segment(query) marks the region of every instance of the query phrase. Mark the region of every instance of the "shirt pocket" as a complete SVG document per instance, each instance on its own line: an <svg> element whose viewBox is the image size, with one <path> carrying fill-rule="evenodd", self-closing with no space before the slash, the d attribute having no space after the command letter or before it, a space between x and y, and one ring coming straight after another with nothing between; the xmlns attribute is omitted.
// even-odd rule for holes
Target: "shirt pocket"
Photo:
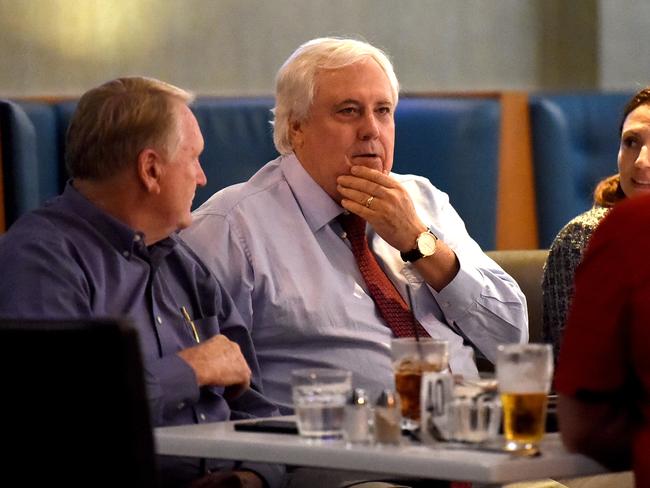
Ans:
<svg viewBox="0 0 650 488"><path fill-rule="evenodd" d="M189 333L191 333L194 339L194 330L198 336L199 341L203 341L221 333L220 331L219 320L217 316L210 316L208 317L200 318L192 320L194 327L192 328L191 324L187 324Z"/></svg>

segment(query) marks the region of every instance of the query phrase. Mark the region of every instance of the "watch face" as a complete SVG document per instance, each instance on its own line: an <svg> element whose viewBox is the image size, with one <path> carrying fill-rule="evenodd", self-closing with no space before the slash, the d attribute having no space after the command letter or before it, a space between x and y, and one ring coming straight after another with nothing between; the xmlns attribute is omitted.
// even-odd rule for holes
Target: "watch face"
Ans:
<svg viewBox="0 0 650 488"><path fill-rule="evenodd" d="M422 253L423 256L431 256L435 252L436 248L436 242L437 240L435 236L428 232L420 234L418 238L417 243L418 250Z"/></svg>

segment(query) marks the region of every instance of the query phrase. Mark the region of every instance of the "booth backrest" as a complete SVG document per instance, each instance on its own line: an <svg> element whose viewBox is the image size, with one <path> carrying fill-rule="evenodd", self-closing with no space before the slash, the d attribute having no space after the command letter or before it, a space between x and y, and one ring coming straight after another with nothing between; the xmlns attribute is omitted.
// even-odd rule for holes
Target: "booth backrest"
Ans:
<svg viewBox="0 0 650 488"><path fill-rule="evenodd" d="M462 217L471 236L485 249L495 249L496 237L497 183L499 164L500 104L498 99L467 98L419 98L403 98L398 105L395 116L396 132L394 170L399 173L414 174L427 177L437 187L449 194L451 203Z"/></svg>
<svg viewBox="0 0 650 488"><path fill-rule="evenodd" d="M15 103L7 101L0 101L0 138L2 153L5 205L5 218L8 225L23 213L36 207L47 198L57 194L60 188L59 140L58 125L55 112L50 105L39 103Z"/></svg>
<svg viewBox="0 0 650 488"><path fill-rule="evenodd" d="M396 146L394 171L428 177L435 185L449 194L451 202L465 221L470 234L485 248L495 248L497 180L499 159L500 104L496 98L403 97L396 111ZM38 206L62 190L67 178L63 157L65 133L76 104L76 100L35 102L0 100L0 135L5 192L6 226L10 225L23 213ZM206 187L198 189L194 203L195 208L216 191L226 186L246 180L264 164L278 156L272 141L271 112L274 100L269 97L225 98L199 97L192 106L205 140L205 150L201 160L208 182Z"/></svg>
<svg viewBox="0 0 650 488"><path fill-rule="evenodd" d="M68 177L64 161L65 133L77 104L76 100L53 102L16 101L0 100L0 139L2 149L1 156L4 180L6 226L10 225L21 215L61 192ZM194 203L196 207L217 190L225 186L246 180L266 162L278 156L273 144L271 128L269 123L273 102L272 98L199 98L192 107L201 127L205 140L205 150L201 159L208 181L208 186L198 189Z"/></svg>
<svg viewBox="0 0 650 488"><path fill-rule="evenodd" d="M612 93L594 92L589 93L541 94L530 96L530 116L536 189L540 247L549 247L557 232L572 218L593 206L593 192L599 180L617 172L617 155L619 143L619 126L623 108L633 93Z"/></svg>
<svg viewBox="0 0 650 488"><path fill-rule="evenodd" d="M487 255L503 268L519 285L526 298L527 304L529 324L529 342L542 342L543 308L542 291L543 268L548 255L548 249L536 249L532 250L513 250L487 251Z"/></svg>
<svg viewBox="0 0 650 488"><path fill-rule="evenodd" d="M199 98L192 107L201 128L205 141L205 148L200 160L208 181L205 187L197 189L194 206L196 208L218 190L226 186L245 181L249 178L265 163L280 156L274 146L270 121L272 117L271 110L275 104L273 98Z"/></svg>
<svg viewBox="0 0 650 488"><path fill-rule="evenodd" d="M622 109L632 93L592 92L530 95L505 92L488 94L402 96L396 112L395 172L423 175L448 194L451 202L464 220L470 233L484 249L511 249L546 248L565 223L591 206L594 187L600 179L615 172ZM63 162L64 134L77 101L0 101L0 232L22 214L60 192L67 178ZM201 160L208 179L207 187L199 188L193 205L199 206L214 192L226 186L246 180L265 163L278 155L272 142L271 111L274 100L270 97L217 98L199 97L193 107L205 139L205 151Z"/></svg>

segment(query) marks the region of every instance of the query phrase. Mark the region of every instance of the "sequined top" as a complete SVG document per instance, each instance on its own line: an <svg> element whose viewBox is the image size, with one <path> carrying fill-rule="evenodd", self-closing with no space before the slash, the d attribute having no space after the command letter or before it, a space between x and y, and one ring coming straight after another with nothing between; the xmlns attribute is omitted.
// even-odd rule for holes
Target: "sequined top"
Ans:
<svg viewBox="0 0 650 488"><path fill-rule="evenodd" d="M574 290L574 274L592 234L601 221L611 209L598 206L594 206L593 208L574 218L563 227L553 241L544 268L544 273L542 285L543 303L543 341L553 344L554 356L557 360L566 317Z"/></svg>

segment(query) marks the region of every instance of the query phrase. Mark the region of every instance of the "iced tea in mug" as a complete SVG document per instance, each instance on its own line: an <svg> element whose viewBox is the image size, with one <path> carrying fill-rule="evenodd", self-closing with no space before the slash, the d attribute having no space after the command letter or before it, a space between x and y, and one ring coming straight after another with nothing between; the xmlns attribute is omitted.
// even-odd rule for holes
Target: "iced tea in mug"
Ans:
<svg viewBox="0 0 650 488"><path fill-rule="evenodd" d="M406 420L406 427L414 427L420 424L420 400L422 376L423 372L440 372L446 370L448 366L448 341L429 338L420 338L418 342L415 338L394 338L391 343L396 389L400 397L402 418Z"/></svg>
<svg viewBox="0 0 650 488"><path fill-rule="evenodd" d="M512 450L534 448L543 437L545 430L547 403L553 372L552 350L550 344L508 344L499 346L497 354L496 370L503 411L504 433L507 442L506 447Z"/></svg>

